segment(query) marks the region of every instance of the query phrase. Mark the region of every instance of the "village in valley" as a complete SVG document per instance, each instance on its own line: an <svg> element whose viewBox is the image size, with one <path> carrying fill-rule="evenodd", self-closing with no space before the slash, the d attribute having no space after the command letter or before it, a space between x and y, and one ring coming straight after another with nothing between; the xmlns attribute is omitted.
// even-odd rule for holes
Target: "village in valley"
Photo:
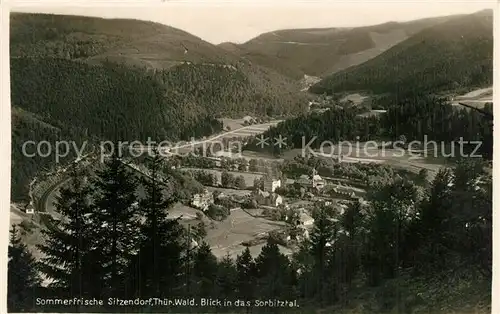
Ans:
<svg viewBox="0 0 500 314"><path fill-rule="evenodd" d="M209 244L215 256L221 258L228 256L234 258L248 247L254 258L258 255L270 235L279 242L282 253L288 255L294 252L300 242L308 239L310 230L314 225L314 210L320 208L327 208L340 217L349 204L355 202L364 203L363 197L366 193L364 181L360 176L359 167L369 166L361 163L342 164L338 159L311 156L305 157L297 156L290 160L266 158L256 156L251 158L253 152L217 151L212 155L205 145L203 155L199 149L187 154L162 157L162 172L163 182L172 181L171 177L175 177L173 189L178 201L173 207L166 209L170 218L178 218L182 224L189 229L192 247L196 247L203 239ZM61 168L50 175L33 182L31 189L35 200L23 210L13 210L12 221L23 219L23 224L39 225L43 226L47 221L56 221L60 220L55 210L57 195L67 179L67 170ZM134 175L141 176L148 175L148 168L143 164L149 157L123 159ZM99 164L92 160L98 157L89 155L78 161L81 168L94 167ZM28 246L34 249L37 242L36 232ZM244 139L240 137L232 137L232 141ZM344 174L333 177L336 171ZM173 190L165 189L166 194ZM380 167L375 164L369 167Z"/></svg>
<svg viewBox="0 0 500 314"><path fill-rule="evenodd" d="M209 243L215 256L221 258L228 256L234 258L248 247L254 257L258 256L270 235L278 241L282 253L289 255L295 250L300 242L308 239L310 230L314 225L315 209L327 208L340 217L349 204L355 202L363 204L366 186L358 168L374 167L381 168L377 165L368 165L360 163L342 164L338 158L326 158L313 156L303 157L299 155L290 160L266 158L256 156L248 157L252 152L239 152L233 147L234 152L221 150L211 154L211 149L204 148L203 152L199 149L185 157L171 156L163 160L165 173L176 173L186 177L192 186L176 187L176 193L185 188L182 201L169 210L170 217L181 219L182 224L192 230L192 245L197 246L200 239ZM138 168L147 171L143 166Z"/></svg>
<svg viewBox="0 0 500 314"><path fill-rule="evenodd" d="M248 246L255 257L270 235L277 239L284 254L290 254L300 241L308 238L310 229L314 225L313 208L328 207L342 215L344 210L350 202L363 202L363 196L366 192L361 188L350 186L348 179L338 181L328 180L320 176L314 167L309 173L300 175L295 179L289 178L282 171L279 163L252 159L248 161L243 158L238 160L222 157L220 163L213 163L214 168L181 170L204 184L203 191L192 196L192 200L188 204L177 205L185 210L189 207L199 210L195 217L186 214L185 223L196 225L202 222L206 231L206 237L215 255L221 258L227 255L235 257ZM182 209L176 212L182 216Z"/></svg>

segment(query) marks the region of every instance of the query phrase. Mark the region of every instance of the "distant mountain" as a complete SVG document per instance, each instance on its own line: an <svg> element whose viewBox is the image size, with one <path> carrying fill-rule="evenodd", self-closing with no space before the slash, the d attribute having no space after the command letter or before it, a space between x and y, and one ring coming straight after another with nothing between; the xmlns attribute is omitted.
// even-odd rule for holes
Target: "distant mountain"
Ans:
<svg viewBox="0 0 500 314"><path fill-rule="evenodd" d="M363 91L376 94L403 92L412 90L422 92L434 92L481 86L488 86L492 84L493 58L493 19L491 9L470 15L455 17L447 21L421 31L376 57L360 65L346 69L327 77L309 89L313 92L320 94L325 93L330 94L340 92L358 92Z"/></svg>
<svg viewBox="0 0 500 314"><path fill-rule="evenodd" d="M300 84L272 69L246 59L238 53L234 53L211 44L182 30L156 23L136 20L114 19L58 15L13 13L11 17L11 58L52 58L82 62L92 65L100 65L104 62L112 62L154 71L172 70L174 74L161 76L162 83L172 90L185 93L186 98L190 99L199 109L194 112L204 112L216 115L226 113L233 115L242 115L249 114L262 115L271 112L284 115L297 110L300 105L305 106L305 98L300 93ZM205 104L207 97L193 98L192 93L202 97L201 91L208 89L215 100ZM178 75L199 76L186 78L190 82L198 81L189 89L179 86L187 82ZM287 99L298 99L295 105ZM231 104L223 103L229 96ZM286 98L279 101L270 101L281 97ZM292 107L287 109L281 105L288 104ZM230 89L234 84L238 85L238 89ZM227 106L232 106L231 112L226 111ZM253 83L245 85L243 90L243 81ZM226 81L236 79L242 83ZM234 103L242 103L239 109ZM270 109L275 104L280 107ZM218 106L210 109L206 106ZM248 104L249 100L255 103Z"/></svg>
<svg viewBox="0 0 500 314"><path fill-rule="evenodd" d="M237 61L236 57L197 37L181 30L154 22L125 19L107 19L92 17L43 14L12 13L10 30L11 34L11 55L16 56L56 57L74 60L101 60L105 58L111 61L119 61L127 64L145 66L155 68L167 68L185 61L196 62L206 62L229 63Z"/></svg>
<svg viewBox="0 0 500 314"><path fill-rule="evenodd" d="M401 23L393 22L372 26L348 28L301 29L281 30L263 34L237 47L247 54L281 60L277 64L277 68L292 68L299 72L301 78L303 74L315 76L323 76L334 73L352 66L357 65L369 60L410 37L414 34L426 28L440 23L449 19L451 17L438 17Z"/></svg>
<svg viewBox="0 0 500 314"><path fill-rule="evenodd" d="M247 49L243 46L228 42L217 45L221 48L240 57L245 60L251 65L258 65L275 71L280 74L292 79L295 80L301 79L305 73L299 68L292 64L288 64L286 60L282 60L282 59L276 56L268 55L260 52Z"/></svg>

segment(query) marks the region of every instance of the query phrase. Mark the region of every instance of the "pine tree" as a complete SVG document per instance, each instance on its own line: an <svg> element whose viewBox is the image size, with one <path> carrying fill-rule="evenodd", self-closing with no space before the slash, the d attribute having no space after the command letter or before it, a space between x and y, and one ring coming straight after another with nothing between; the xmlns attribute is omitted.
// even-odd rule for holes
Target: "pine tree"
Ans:
<svg viewBox="0 0 500 314"><path fill-rule="evenodd" d="M235 264L232 258L228 254L219 262L218 267L215 284L216 291L214 295L223 297L229 299L236 297L237 272Z"/></svg>
<svg viewBox="0 0 500 314"><path fill-rule="evenodd" d="M68 289L69 297L79 297L88 295L99 296L102 276L99 257L100 250L95 245L98 239L94 231L95 217L90 201L91 189L84 183L85 177L83 173L73 170L69 188L61 188L54 211L62 218L58 224L51 224L47 230L41 230L46 239L39 247L44 256L40 263L40 269L52 282L53 286Z"/></svg>
<svg viewBox="0 0 500 314"><path fill-rule="evenodd" d="M413 234L416 242L414 246L418 251L418 262L421 263L418 268L423 271L429 271L423 267L439 268L448 266L451 262L447 257L452 243L456 241L450 234L452 228L450 224L452 212L452 190L451 185L453 181L452 172L448 169L442 169L437 174L430 186L426 197L420 205L418 219L413 223L415 231Z"/></svg>
<svg viewBox="0 0 500 314"><path fill-rule="evenodd" d="M198 242L203 240L206 237L207 233L206 229L206 225L202 219L200 222L193 227L193 234L194 240Z"/></svg>
<svg viewBox="0 0 500 314"><path fill-rule="evenodd" d="M249 248L247 247L242 254L237 256L236 262L237 278L237 286L238 296L243 299L247 301L251 301L255 298L257 290L256 283L256 275L257 277L255 261L251 255Z"/></svg>
<svg viewBox="0 0 500 314"><path fill-rule="evenodd" d="M314 225L310 235L310 242L309 247L313 262L313 265L311 271L311 275L309 279L314 290L313 294L318 298L321 303L331 298L331 294L335 291L327 291L331 280L333 279L328 271L329 262L329 258L332 254L332 248L333 244L337 239L338 225L329 211L329 208L320 207L313 213Z"/></svg>
<svg viewBox="0 0 500 314"><path fill-rule="evenodd" d="M277 298L290 296L291 288L290 273L290 263L287 257L280 252L278 245L275 240L269 237L266 244L259 255L256 259L256 266L258 282L259 296L265 298Z"/></svg>
<svg viewBox="0 0 500 314"><path fill-rule="evenodd" d="M209 245L204 241L197 249L194 255L193 260L193 276L196 283L198 295L201 297L208 297L213 295L215 288L214 284L216 279L218 267L217 259L212 253Z"/></svg>
<svg viewBox="0 0 500 314"><path fill-rule="evenodd" d="M345 261L345 267L343 267L346 282L350 283L354 277L359 265L362 245L364 215L362 211L362 205L360 202L356 202L348 206L348 207L341 217L340 225L346 236L342 238L342 241L336 247L340 247L345 253L342 263Z"/></svg>
<svg viewBox="0 0 500 314"><path fill-rule="evenodd" d="M137 184L136 180L121 161L116 154L113 154L110 161L108 161L105 169L99 172L94 183L97 192L95 196L96 216L96 220L99 224L95 235L99 237L97 244L100 250L107 259L104 264L106 275L106 281L105 285L110 295L116 295L124 286L124 281L127 274L126 268L133 253L136 251L138 239L138 225L137 206L133 206L137 199L136 192L137 188Z"/></svg>
<svg viewBox="0 0 500 314"><path fill-rule="evenodd" d="M13 225L10 231L10 241L8 249L8 281L7 279L8 295L7 297L8 301L8 312L14 312L33 311L34 300L33 290L42 284L39 275L36 260L28 250L26 246L19 237L16 225Z"/></svg>
<svg viewBox="0 0 500 314"><path fill-rule="evenodd" d="M179 275L183 265L182 257L184 250L182 240L183 230L177 219L168 219L167 210L174 204L175 200L171 198L165 198L159 177L161 164L160 156L156 154L148 161L148 168L150 172L150 178L143 179L143 184L146 188L146 196L139 204L141 214L144 218L140 231L140 244L138 254L133 257L131 265L133 288L139 296L165 296L171 294L172 290L179 285Z"/></svg>

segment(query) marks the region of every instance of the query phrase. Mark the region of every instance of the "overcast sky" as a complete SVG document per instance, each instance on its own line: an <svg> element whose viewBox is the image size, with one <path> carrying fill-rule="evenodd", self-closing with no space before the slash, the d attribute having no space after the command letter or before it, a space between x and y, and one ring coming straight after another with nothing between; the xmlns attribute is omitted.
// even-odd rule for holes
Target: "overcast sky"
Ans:
<svg viewBox="0 0 500 314"><path fill-rule="evenodd" d="M380 0L364 1L342 1L328 2L319 0L313 1L308 4L276 1L272 4L259 2L238 4L223 3L207 5L201 5L191 1L187 3L179 4L180 0L166 0L166 2L145 0L141 7L121 1L115 6L110 6L108 1L104 4L89 6L89 4L98 2L90 0L78 6L73 6L79 1L73 2L72 6L53 5L54 0L50 6L47 1L43 1L44 5L33 5L34 2L20 1L15 5L11 4L12 11L25 12L36 12L93 16L109 18L130 18L153 21L179 28L195 35L209 42L216 44L227 41L242 43L262 33L280 29L322 27L346 27L378 24L390 21L405 21L429 17L468 13L472 13L487 8L494 8L494 2L473 0L467 1L384 1Z"/></svg>

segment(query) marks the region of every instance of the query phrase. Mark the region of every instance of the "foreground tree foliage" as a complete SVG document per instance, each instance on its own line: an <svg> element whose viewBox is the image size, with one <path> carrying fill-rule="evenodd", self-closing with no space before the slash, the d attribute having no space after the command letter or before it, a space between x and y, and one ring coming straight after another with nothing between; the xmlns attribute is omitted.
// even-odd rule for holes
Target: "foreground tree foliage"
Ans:
<svg viewBox="0 0 500 314"><path fill-rule="evenodd" d="M172 294L179 286L182 273L182 260L183 248L181 243L182 229L177 220L167 218L168 210L175 201L171 197L164 195L160 174L161 160L158 153L147 162L151 177L143 179L143 184L146 188L145 198L139 202L139 210L137 214L143 217L140 227L139 236L135 243L138 248L137 253L129 261L129 270L127 274L130 285L128 293L132 296L155 297L166 297Z"/></svg>
<svg viewBox="0 0 500 314"><path fill-rule="evenodd" d="M44 255L40 262L40 269L51 282L51 286L66 288L70 296L100 296L102 292L101 287L104 287L104 256L98 244L102 238L97 242L95 227L98 222L96 212L90 201L92 190L86 181L86 176L73 169L69 187L61 189L56 205L56 213L61 217L59 222L54 221L48 225L48 229L41 231L46 240L39 248Z"/></svg>
<svg viewBox="0 0 500 314"><path fill-rule="evenodd" d="M14 225L10 231L10 241L8 251L7 300L7 307L9 312L31 311L34 307L35 290L41 283L36 260L28 250L26 246L22 241L19 235L19 231L18 226Z"/></svg>
<svg viewBox="0 0 500 314"><path fill-rule="evenodd" d="M95 191L93 195L94 205L98 210L94 211L95 221L94 232L95 242L103 255L104 260L102 261L105 274L107 273L105 286L111 288L111 291L106 291L106 295L114 295L124 293L123 288L128 277L127 264L131 257L135 252L137 246L138 230L139 225L137 207L133 205L137 200L136 192L137 188L137 183L135 177L131 174L130 170L125 167L115 154L112 156L104 170L98 172L93 184Z"/></svg>
<svg viewBox="0 0 500 314"><path fill-rule="evenodd" d="M490 174L485 174L483 160L469 158L460 161L452 168L442 169L431 183L419 186L405 177L395 176L387 182L373 187L367 197L368 203L352 203L342 214L324 205L313 210L314 224L309 237L301 241L295 254L285 257L275 237L270 236L257 257L253 257L248 247L233 260L228 255L218 261L201 235L194 235L176 220L169 219L167 215L174 199L165 194L164 183L157 174L161 160L156 156L149 161L151 177L145 179L146 193L133 212L126 211L135 196L134 183L121 182L124 189L112 184L126 178L119 179L126 166L112 159L99 177L103 184L92 190L86 178L75 171L69 188L62 190L57 207L62 219L45 232L46 243L40 248L45 255L40 262L40 271L53 282L46 292L64 290L68 297L98 297L115 296L132 298L171 297L215 298L240 301L240 311L260 311L252 306L255 299L297 300L303 309L323 307L349 308L356 301L351 294L376 288L381 291L371 306L372 313L393 310L404 311L427 304L408 287L394 290L391 286L408 281L420 282L426 278L444 280L444 273L472 274L481 285L491 283L492 251L492 183ZM15 289L20 297L10 297L11 307L23 310L32 309L32 288L40 284L33 260L14 235L11 241L9 271L10 289ZM127 232L120 233L123 239L114 237L112 224L132 227L135 219L141 219L137 235L124 242ZM121 215L109 215L109 226L104 234L102 225L96 224L97 216L104 220L103 212L112 213L112 207L102 196L116 201L116 209L123 205ZM131 244L125 255L120 249L127 243ZM169 310L178 311L188 308L177 307ZM137 306L136 310L146 310L146 306ZM120 311L113 307L106 307L112 312ZM119 284L112 278L121 278ZM440 311L428 305L433 312ZM116 238L116 249L112 248Z"/></svg>

